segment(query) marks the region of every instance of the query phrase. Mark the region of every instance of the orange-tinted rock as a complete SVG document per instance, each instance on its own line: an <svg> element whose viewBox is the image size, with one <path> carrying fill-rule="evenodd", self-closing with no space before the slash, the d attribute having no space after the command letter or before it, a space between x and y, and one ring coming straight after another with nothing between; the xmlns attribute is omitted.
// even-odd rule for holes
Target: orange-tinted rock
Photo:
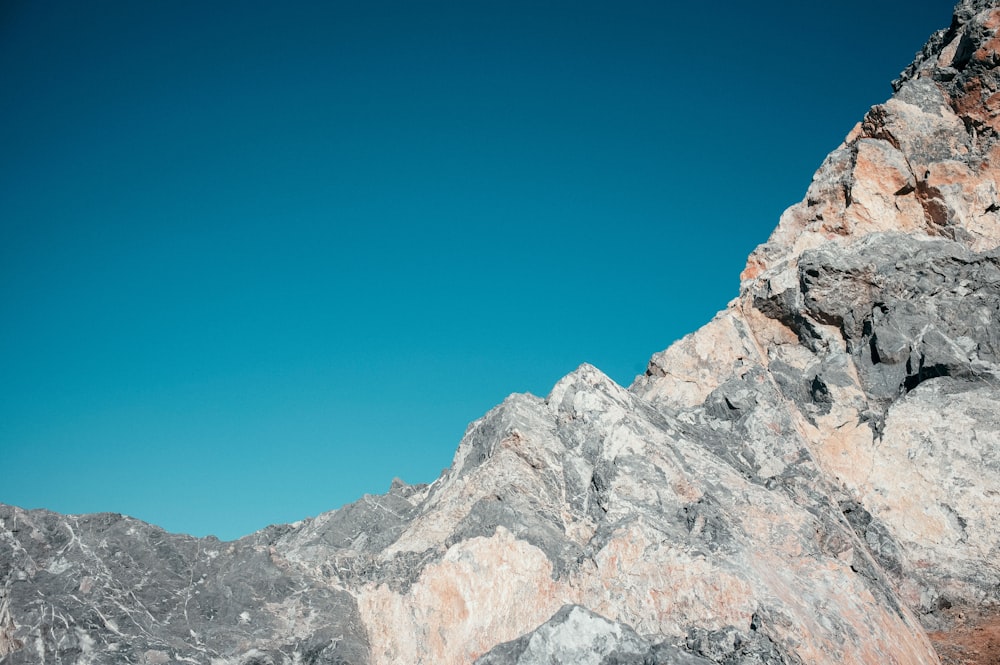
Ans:
<svg viewBox="0 0 1000 665"><path fill-rule="evenodd" d="M872 108L817 170L803 200L784 213L769 240L753 252L742 275L740 295L705 326L652 357L645 374L626 390L587 364L561 379L546 398L516 394L469 426L450 467L432 485L413 487L395 481L389 492L297 524L273 528L228 545L170 535L120 516L67 517L0 506L0 554L14 583L0 588L0 656L18 664L59 649L64 661L111 662L91 634L59 613L82 617L102 635L128 638L136 660L159 662L176 651L178 660L228 665L277 662L412 663L514 665L571 662L771 663L928 664L940 662L925 631L953 628L957 611L993 614L1000 603L1000 216L1000 36L1000 11L993 0L962 0L951 28L936 34L896 84L894 98ZM154 568L173 601L160 608L163 624L146 623L145 574ZM114 556L127 541L133 561Z"/></svg>

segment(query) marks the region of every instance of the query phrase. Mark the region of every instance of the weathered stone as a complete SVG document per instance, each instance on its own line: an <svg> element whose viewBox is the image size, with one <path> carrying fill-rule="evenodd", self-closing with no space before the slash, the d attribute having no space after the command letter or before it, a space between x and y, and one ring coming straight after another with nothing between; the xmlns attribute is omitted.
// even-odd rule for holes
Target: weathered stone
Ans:
<svg viewBox="0 0 1000 665"><path fill-rule="evenodd" d="M652 645L627 626L609 621L577 605L569 605L562 608L548 621L530 633L510 642L496 646L488 653L475 661L476 665L708 665L712 662L667 644Z"/></svg>
<svg viewBox="0 0 1000 665"><path fill-rule="evenodd" d="M739 297L709 323L651 359L647 371L626 390L587 364L560 380L546 398L515 394L470 426L449 469L431 485L392 484L388 492L291 525L275 526L232 543L175 535L119 515L64 516L0 505L0 663L27 663L392 664L677 663L936 663L924 628L941 628L961 607L987 614L1000 607L1000 221L1000 11L995 0L962 0L950 27L937 33L896 83L894 98L873 108L819 168L802 202L786 211L773 234L748 260Z"/></svg>

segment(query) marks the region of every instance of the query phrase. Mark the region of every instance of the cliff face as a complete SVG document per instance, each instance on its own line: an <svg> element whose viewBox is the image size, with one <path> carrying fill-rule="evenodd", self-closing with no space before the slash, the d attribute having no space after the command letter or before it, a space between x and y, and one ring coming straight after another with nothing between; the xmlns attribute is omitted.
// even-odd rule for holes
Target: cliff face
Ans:
<svg viewBox="0 0 1000 665"><path fill-rule="evenodd" d="M947 627L947 607L992 612L1000 601L1000 199L1000 8L995 0L963 0L949 29L937 33L896 84L893 99L872 109L822 165L802 202L786 211L772 237L749 258L739 297L705 326L652 358L646 373L626 390L586 364L560 381L545 399L515 394L469 427L449 470L428 487L394 483L389 492L294 525L276 526L232 543L175 535L118 515L67 516L0 506L0 663L320 663L529 665L543 663L938 663L924 630Z"/></svg>

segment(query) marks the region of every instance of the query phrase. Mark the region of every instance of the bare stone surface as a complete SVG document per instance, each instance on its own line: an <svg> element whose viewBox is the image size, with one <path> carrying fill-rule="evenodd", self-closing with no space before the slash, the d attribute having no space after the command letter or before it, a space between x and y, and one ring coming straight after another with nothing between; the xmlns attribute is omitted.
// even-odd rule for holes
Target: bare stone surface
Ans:
<svg viewBox="0 0 1000 665"><path fill-rule="evenodd" d="M1000 222L996 177L1000 168L1000 11L995 0L962 0L950 27L936 34L896 83L893 99L874 107L820 167L803 201L785 212L771 238L750 256L737 299L702 328L655 356L628 390L586 364L558 382L546 398L515 394L470 426L449 469L431 485L410 486L395 480L388 492L295 524L271 527L233 543L175 535L119 515L66 516L0 505L0 663L200 663L218 665L479 663L483 665L530 665L545 663L656 664L938 663L927 630L944 635L961 611L989 617L1000 609Z"/></svg>
<svg viewBox="0 0 1000 665"><path fill-rule="evenodd" d="M513 641L499 645L474 662L478 665L707 665L713 662L684 650L665 644L652 645L626 626L612 622L577 605L569 605L562 608L547 622L531 633Z"/></svg>

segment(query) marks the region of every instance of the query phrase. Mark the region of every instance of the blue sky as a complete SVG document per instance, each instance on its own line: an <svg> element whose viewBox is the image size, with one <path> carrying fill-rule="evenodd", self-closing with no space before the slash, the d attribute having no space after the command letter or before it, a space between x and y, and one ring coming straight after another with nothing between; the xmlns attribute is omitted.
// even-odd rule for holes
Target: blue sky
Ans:
<svg viewBox="0 0 1000 665"><path fill-rule="evenodd" d="M845 0L832 9L807 3L525 2L520 0L447 2L172 2L7 0L0 8L0 322L0 502L67 512L120 511L177 531L229 538L338 507L367 493L385 491L393 477L428 483L448 464L466 425L514 391L545 395L559 377L588 361L627 386L653 353L701 325L735 296L746 255L768 236L782 210L802 197L813 171L871 105L889 97L891 82L933 31L951 20L948 2Z"/></svg>

